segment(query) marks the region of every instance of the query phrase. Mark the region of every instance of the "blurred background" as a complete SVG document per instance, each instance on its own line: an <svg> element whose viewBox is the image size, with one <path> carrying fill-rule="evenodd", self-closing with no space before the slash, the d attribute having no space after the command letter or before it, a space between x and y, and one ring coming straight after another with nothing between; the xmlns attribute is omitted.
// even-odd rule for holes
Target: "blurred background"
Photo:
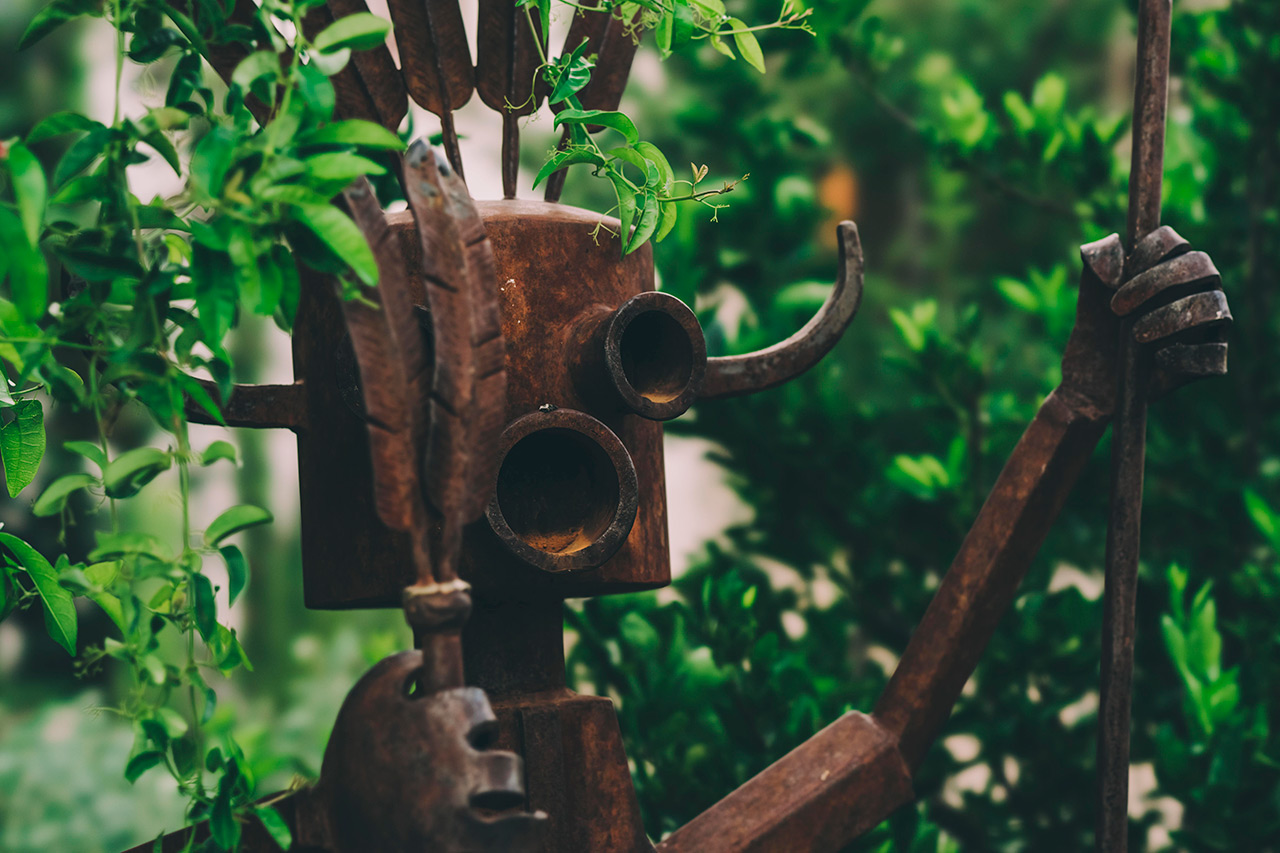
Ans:
<svg viewBox="0 0 1280 853"><path fill-rule="evenodd" d="M761 32L767 76L704 47L660 63L649 43L642 47L623 108L675 164L707 164L711 182L750 174L717 218L689 208L655 255L663 288L697 307L713 355L750 350L788 336L818 308L835 273L835 222L856 219L867 257L866 302L838 349L800 381L755 397L702 404L668 426L667 465L676 582L671 590L571 604L566 624L571 678L580 689L615 699L650 836L667 834L849 708L869 710L1008 453L1058 375L1058 359L1073 319L1079 244L1123 228L1136 4L1122 0L812 0L815 33ZM1280 3L1177 0L1164 220L1216 260L1235 315L1229 378L1185 389L1153 409L1149 433L1130 798L1134 850L1280 850L1280 437L1274 272L1280 260ZM1077 851L1089 848L1093 821L1093 750L1109 444L1102 442L916 782L919 801L850 848L859 851ZM269 506L277 523L242 534L253 581L231 615L255 669L220 683L217 725L236 730L264 793L317 774L327 734L346 690L371 663L411 642L398 612L311 613L302 607L293 437L231 430L241 465L201 470L198 487L211 512L237 501ZM183 805L167 778L152 773L130 787L121 774L133 737L111 710L121 673L79 670L46 635L37 609L0 622L0 851L116 851L180 826ZM113 35L102 22L67 28L19 56L14 45L41 0L0 3L0 139L59 109L108 110ZM459 115L473 195L498 197L498 117L475 102ZM289 381L288 340L270 324L247 324L234 343L240 381ZM0 520L48 552L59 546L54 520L31 518L27 498L0 504ZM77 463L55 447L85 425L55 420L38 488ZM535 171L556 139L545 114L524 127L524 167ZM596 211L611 206L608 189L572 171L563 200ZM171 525L174 506L160 484L138 524ZM730 12L751 22L774 20L772 0L731 0ZM175 192L158 170L131 169L139 197ZM163 98L164 80L133 74L128 86L139 105ZM83 641L100 642L107 620L84 612ZM418 133L438 130L431 115L414 114ZM116 435L147 428L122 417ZM225 432L198 427L197 445ZM67 535L86 538L91 518Z"/></svg>

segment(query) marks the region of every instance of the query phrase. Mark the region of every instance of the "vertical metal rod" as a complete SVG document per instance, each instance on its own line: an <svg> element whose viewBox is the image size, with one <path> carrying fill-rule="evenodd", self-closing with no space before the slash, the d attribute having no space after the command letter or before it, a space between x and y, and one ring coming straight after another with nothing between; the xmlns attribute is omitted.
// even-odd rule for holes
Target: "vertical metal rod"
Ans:
<svg viewBox="0 0 1280 853"><path fill-rule="evenodd" d="M1106 582L1097 749L1098 813L1096 848L1101 853L1125 853L1127 848L1130 727L1141 509L1145 457L1147 352L1132 340L1132 320L1124 321L1120 330L1117 402L1113 433L1111 497L1106 552ZM1169 68L1171 0L1140 0L1138 24L1138 50L1127 237L1129 251L1159 224Z"/></svg>
<svg viewBox="0 0 1280 853"><path fill-rule="evenodd" d="M460 150L459 141L451 109L445 108L441 114L443 145L448 161L457 174L465 181L465 175Z"/></svg>
<svg viewBox="0 0 1280 853"><path fill-rule="evenodd" d="M505 110L502 115L503 123L502 134L501 169L504 199L516 199L516 188L519 160L519 134L518 117Z"/></svg>

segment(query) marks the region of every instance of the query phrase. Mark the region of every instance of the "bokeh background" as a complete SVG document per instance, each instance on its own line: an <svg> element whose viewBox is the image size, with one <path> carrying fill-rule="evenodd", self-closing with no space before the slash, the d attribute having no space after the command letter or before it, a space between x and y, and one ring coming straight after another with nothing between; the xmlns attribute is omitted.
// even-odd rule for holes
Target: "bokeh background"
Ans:
<svg viewBox="0 0 1280 853"><path fill-rule="evenodd" d="M616 702L650 836L667 834L848 708L869 710L1017 436L1058 378L1058 358L1072 321L1079 244L1123 227L1135 5L1127 0L812 0L815 34L763 32L767 76L704 48L660 62L649 44L641 49L624 107L674 164L708 164L712 181L750 174L717 218L689 209L655 255L663 287L697 307L713 355L745 351L790 335L822 301L834 273L834 222L857 219L867 255L866 301L838 350L802 380L757 397L701 404L668 427L667 460L677 581L670 591L572 604L566 621L571 680ZM1276 275L1280 252L1280 4L1259 0L1177 0L1164 220L1216 259L1235 315L1229 378L1185 390L1153 409L1149 438L1130 803L1133 851L1280 850L1280 444ZM916 782L919 800L850 849L885 851L1079 851L1090 847L1108 442L1103 441ZM311 613L302 607L296 466L290 435L231 431L242 464L202 474L198 487L211 513L235 500L271 507L277 523L242 534L254 574L232 617L255 668L219 685L218 725L235 730L264 792L315 774L340 699L366 666L410 641L398 613ZM117 851L180 825L183 803L157 773L129 785L122 776L133 733L110 709L123 684L113 670L80 671L46 635L37 610L0 623L0 851ZM0 139L59 109L107 110L112 35L102 23L68 28L21 55L14 45L40 0L0 3ZM498 118L475 102L459 116L475 196L498 196ZM269 324L247 325L234 343L240 381L288 381L288 341ZM18 500L0 503L0 521L51 551L59 534ZM535 171L555 139L545 114L525 126L524 166ZM600 211L612 202L587 174L570 174L564 201ZM174 506L160 480L138 524L171 525ZM141 198L177 190L145 165L130 171ZM778 10L766 0L736 0L730 10L748 21L771 21ZM132 73L128 88L139 105L162 97L164 81ZM75 463L52 449L33 493ZM85 642L100 641L107 624L82 613ZM113 426L119 436L147 429L127 416ZM65 439L84 426L55 420L50 429ZM419 133L438 129L430 115L415 114ZM90 516L68 538L86 536Z"/></svg>

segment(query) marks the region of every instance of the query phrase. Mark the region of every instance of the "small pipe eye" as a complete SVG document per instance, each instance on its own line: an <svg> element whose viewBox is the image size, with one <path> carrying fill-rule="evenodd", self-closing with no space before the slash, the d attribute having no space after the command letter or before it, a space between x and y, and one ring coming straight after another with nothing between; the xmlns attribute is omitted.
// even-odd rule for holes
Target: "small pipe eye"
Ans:
<svg viewBox="0 0 1280 853"><path fill-rule="evenodd" d="M705 338L695 315L681 300L662 292L645 292L632 297L617 310L608 321L604 340L606 368L613 386L628 408L636 414L652 420L668 420L686 411L700 393L706 366Z"/></svg>
<svg viewBox="0 0 1280 853"><path fill-rule="evenodd" d="M532 565L551 572L596 568L609 559L624 543L635 520L638 504L638 486L633 461L618 437L601 422L576 410L558 409L528 414L509 425L502 435L500 467L494 496L486 512L491 527L511 552Z"/></svg>

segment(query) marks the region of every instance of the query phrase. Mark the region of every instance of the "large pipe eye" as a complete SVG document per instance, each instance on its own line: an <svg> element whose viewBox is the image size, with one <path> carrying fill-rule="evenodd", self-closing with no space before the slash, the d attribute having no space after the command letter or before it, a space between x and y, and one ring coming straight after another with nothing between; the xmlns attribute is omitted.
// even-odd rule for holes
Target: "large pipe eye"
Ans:
<svg viewBox="0 0 1280 853"><path fill-rule="evenodd" d="M638 488L635 469L629 454L615 434L599 421L576 410L560 409L529 414L513 422L502 434L501 460L495 493L486 513L493 530L513 554L533 565L551 572L598 568L623 545L635 520L638 504Z"/></svg>
<svg viewBox="0 0 1280 853"><path fill-rule="evenodd" d="M701 327L692 311L679 299L662 292L645 292L632 297L617 310L608 321L604 340L606 368L613 386L629 409L647 419L664 420L678 416L688 409L701 391L706 363L706 344Z"/></svg>

